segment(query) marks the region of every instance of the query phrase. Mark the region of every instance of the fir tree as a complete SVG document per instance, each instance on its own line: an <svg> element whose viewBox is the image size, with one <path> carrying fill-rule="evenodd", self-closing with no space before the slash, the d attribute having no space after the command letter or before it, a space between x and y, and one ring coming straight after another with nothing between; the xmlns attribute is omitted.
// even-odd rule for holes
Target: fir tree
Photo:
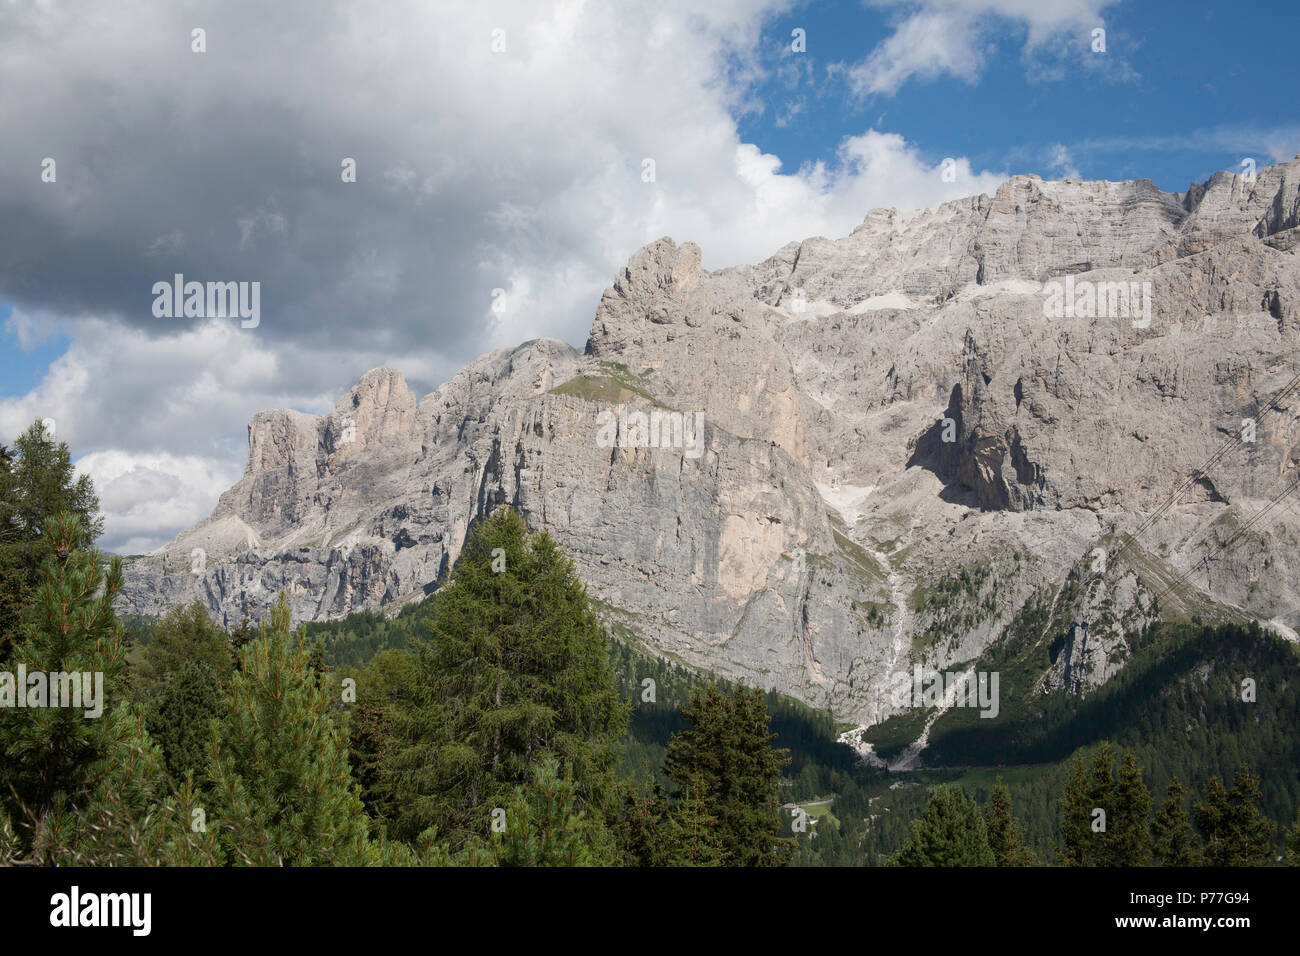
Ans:
<svg viewBox="0 0 1300 956"><path fill-rule="evenodd" d="M957 786L944 785L935 788L922 816L913 821L906 843L888 863L893 866L922 867L996 866L997 861L989 842L987 829L978 805Z"/></svg>
<svg viewBox="0 0 1300 956"><path fill-rule="evenodd" d="M680 803L693 789L701 802L699 814L717 821L717 835L724 849L723 864L734 866L783 866L795 852L794 840L780 836L782 828L778 795L782 768L789 763L788 751L774 749L763 692L739 687L729 694L711 685L706 691L695 691L681 712L691 725L673 736L668 745L663 762L663 774L678 787L673 799Z"/></svg>
<svg viewBox="0 0 1300 956"><path fill-rule="evenodd" d="M1151 824L1151 834L1152 852L1157 861L1164 866L1194 866L1200 864L1200 855L1184 802L1184 787L1175 776L1168 786L1166 798Z"/></svg>
<svg viewBox="0 0 1300 956"><path fill-rule="evenodd" d="M983 813L990 848L993 853L996 865L1002 867L1030 866L1035 864L1034 855L1025 843L1023 833L1019 823L1014 817L1012 812L1010 792L999 776L983 809Z"/></svg>
<svg viewBox="0 0 1300 956"><path fill-rule="evenodd" d="M212 667L204 660L188 660L181 664L178 672L150 702L145 712L149 734L162 749L168 772L178 785L190 775L203 779L213 731L212 722L221 718L227 707L218 678Z"/></svg>
<svg viewBox="0 0 1300 956"><path fill-rule="evenodd" d="M626 727L628 707L620 698L607 659L607 640L572 564L544 532L528 538L521 516L505 507L473 530L448 582L434 595L429 625L430 639L418 649L419 677L411 696L393 709L394 740L386 766L401 804L393 832L408 840L432 826L456 848L477 831L485 807L505 806L519 786L533 782L535 764L551 756L571 768L579 809L587 814L593 839L605 844L603 862L612 862L615 851L604 824L616 809L615 746Z"/></svg>
<svg viewBox="0 0 1300 956"><path fill-rule="evenodd" d="M1273 851L1272 840L1273 826L1255 804L1261 795L1259 783L1244 763L1237 772L1232 790L1227 792L1217 778L1212 778L1207 788L1205 801L1196 804L1194 815L1196 824L1204 842L1205 865L1236 867L1269 865L1272 861Z"/></svg>
<svg viewBox="0 0 1300 956"><path fill-rule="evenodd" d="M1135 867L1150 865L1151 849L1149 826L1151 795L1143 780L1142 769L1137 764L1135 755L1127 750L1122 758L1118 780L1113 791L1114 808L1110 819L1108 865L1114 866Z"/></svg>
<svg viewBox="0 0 1300 956"><path fill-rule="evenodd" d="M137 699L144 702L161 691L181 670L187 661L200 661L208 665L219 686L224 687L231 677L234 663L230 639L221 627L213 621L207 608L198 600L188 605L174 607L152 625L147 646L140 651L140 662L130 676Z"/></svg>

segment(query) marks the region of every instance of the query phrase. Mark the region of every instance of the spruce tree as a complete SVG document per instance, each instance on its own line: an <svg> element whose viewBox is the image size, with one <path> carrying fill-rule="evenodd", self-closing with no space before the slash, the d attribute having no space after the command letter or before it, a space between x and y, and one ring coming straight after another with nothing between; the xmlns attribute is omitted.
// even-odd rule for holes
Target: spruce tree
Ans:
<svg viewBox="0 0 1300 956"><path fill-rule="evenodd" d="M922 816L913 821L906 843L888 863L893 866L921 867L996 866L997 861L989 842L987 829L978 805L957 786L944 785L935 788Z"/></svg>
<svg viewBox="0 0 1300 956"><path fill-rule="evenodd" d="M242 648L239 670L230 683L227 713L216 728L208 762L213 808L208 817L220 827L222 848L232 863L247 865L362 865L376 861L378 852L369 839L369 822L349 770L346 719L339 716L311 665L311 648L302 631L292 632L287 598L283 593L260 637Z"/></svg>
<svg viewBox="0 0 1300 956"><path fill-rule="evenodd" d="M1273 855L1273 826L1258 808L1257 802L1261 795L1259 783L1244 763L1237 771L1232 789L1227 792L1217 778L1212 778L1207 788L1205 801L1197 803L1194 814L1196 825L1204 841L1205 865L1237 867L1270 865Z"/></svg>
<svg viewBox="0 0 1300 956"><path fill-rule="evenodd" d="M1115 808L1114 756L1109 741L1102 741L1093 756L1089 779L1088 801L1091 805L1089 809L1089 866L1113 866L1112 846L1114 842ZM1094 816L1096 808L1104 811L1104 818ZM1097 821L1095 830L1092 821Z"/></svg>
<svg viewBox="0 0 1300 956"><path fill-rule="evenodd" d="M706 784L698 779L686 783L681 789L676 800L663 816L664 838L662 855L658 856L654 865L678 867L703 867L722 866L726 858L726 850L717 817L712 812Z"/></svg>
<svg viewBox="0 0 1300 956"><path fill-rule="evenodd" d="M1126 751L1121 761L1118 779L1113 791L1114 810L1111 815L1107 864L1113 866L1136 867L1150 865L1151 849L1149 827L1151 796L1143 780L1142 771L1132 751Z"/></svg>
<svg viewBox="0 0 1300 956"><path fill-rule="evenodd" d="M1227 792L1217 777L1212 777L1206 787L1203 800L1196 802L1193 809L1193 817L1203 842L1203 855L1206 866L1226 866L1230 854L1232 809Z"/></svg>
<svg viewBox="0 0 1300 956"><path fill-rule="evenodd" d="M717 820L717 835L724 850L723 863L732 866L778 866L787 863L795 850L795 840L779 835L783 829L778 796L782 768L789 763L788 751L770 746L776 735L771 733L763 692L739 687L730 694L712 685L706 691L695 690L681 712L691 725L671 737L663 762L663 774L676 785L675 803L691 798L701 800L697 818ZM699 797L687 796L692 789Z"/></svg>
<svg viewBox="0 0 1300 956"><path fill-rule="evenodd" d="M1285 845L1285 861L1288 866L1300 866L1300 815L1286 832L1284 837Z"/></svg>
<svg viewBox="0 0 1300 956"><path fill-rule="evenodd" d="M187 605L174 607L151 626L148 643L140 652L140 662L130 675L133 690L138 701L145 702L158 693L181 671L186 662L200 661L208 665L219 686L224 687L231 677L234 663L230 638L212 618L203 602L195 601Z"/></svg>
<svg viewBox="0 0 1300 956"><path fill-rule="evenodd" d="M571 768L579 809L587 815L593 840L603 844L601 861L612 862L615 851L605 823L616 812L615 748L626 727L628 706L619 696L607 659L607 640L572 564L545 532L528 537L521 516L504 507L473 529L449 579L433 597L428 639L418 649L419 678L411 695L393 708L393 744L385 767L401 806L392 832L409 841L431 826L456 849L478 830L484 809L508 804L518 787L533 782L537 763L549 756Z"/></svg>
<svg viewBox="0 0 1300 956"><path fill-rule="evenodd" d="M211 666L204 660L188 660L181 664L178 672L150 701L145 712L149 734L162 750L168 772L177 786L191 774L201 780L205 773L209 748L212 738L212 721L221 719L227 708L219 679Z"/></svg>
<svg viewBox="0 0 1300 956"><path fill-rule="evenodd" d="M1036 861L1032 852L1025 843L1022 829L1012 812L1010 792L999 776L983 809L983 814L987 831L989 845L994 855L995 865L1002 867L1017 867L1034 865Z"/></svg>
<svg viewBox="0 0 1300 956"><path fill-rule="evenodd" d="M1200 864L1200 855L1184 802L1184 787L1175 776L1168 786L1166 798L1151 824L1151 834L1152 852L1157 862L1164 866L1194 866Z"/></svg>
<svg viewBox="0 0 1300 956"><path fill-rule="evenodd" d="M1065 791L1058 802L1058 809L1063 845L1060 862L1067 866L1085 866L1091 864L1094 844L1091 828L1091 816L1093 805L1090 796L1091 789L1082 752L1075 754L1068 767L1068 778Z"/></svg>

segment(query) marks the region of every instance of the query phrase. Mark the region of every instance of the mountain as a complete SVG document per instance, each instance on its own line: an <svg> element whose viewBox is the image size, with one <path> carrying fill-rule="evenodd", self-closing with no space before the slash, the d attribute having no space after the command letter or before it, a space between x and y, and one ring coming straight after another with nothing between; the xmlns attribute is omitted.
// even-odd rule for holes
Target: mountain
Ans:
<svg viewBox="0 0 1300 956"><path fill-rule="evenodd" d="M584 352L545 338L482 357L423 399L392 369L371 370L326 416L266 410L250 422L247 470L207 519L152 554L129 561L123 610L149 615L198 597L227 624L263 616L282 589L299 620L315 621L420 599L454 563L470 524L508 503L569 551L610 623L635 634L656 654L795 697L845 720L874 725L897 711L888 678L914 665L961 670L1015 625L1063 628L1041 685L1085 694L1120 671L1144 627L1161 617L1267 621L1294 640L1300 621L1300 515L1292 489L1300 474L1300 157L1249 176L1221 173L1179 195L1145 180L1116 183L1013 177L997 191L917 212L873 209L847 238L794 241L760 264L707 272L697 245L661 239L637 251L601 299Z"/></svg>

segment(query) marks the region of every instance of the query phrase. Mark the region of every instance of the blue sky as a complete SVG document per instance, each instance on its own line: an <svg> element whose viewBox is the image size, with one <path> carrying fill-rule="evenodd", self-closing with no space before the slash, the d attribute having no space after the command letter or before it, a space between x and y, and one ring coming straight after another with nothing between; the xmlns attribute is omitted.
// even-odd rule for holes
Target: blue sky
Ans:
<svg viewBox="0 0 1300 956"><path fill-rule="evenodd" d="M62 7L0 5L0 417L0 442L47 416L99 490L106 517L105 548L138 554L200 520L243 472L247 421L264 408L326 412L370 368L394 366L423 394L481 354L545 335L582 347L604 290L636 249L663 236L699 243L707 269L761 261L792 240L848 234L872 207L920 208L995 189L1010 174L1118 180L1144 177L1176 193L1251 156L1260 167L1300 153L1296 66L1284 50L1300 24L1300 4L1275 0L1243 6L1147 0L654 0L496 0L488 5L392 0L381 17L339 0L279 0L269 21L262 0L200 0L188 5L70 0ZM152 285L181 271L194 280L259 281L263 292L260 324L152 315ZM195 56L189 30L205 22L211 49ZM357 182L341 186L340 157L357 159ZM40 179L43 157L58 158L57 182ZM944 158L958 161L957 182L940 178ZM1106 53L1091 51L1092 29L1105 29ZM509 38L499 56L488 45L495 29ZM805 31L805 52L790 50L795 28ZM655 159L657 178L642 178L643 159ZM491 309L497 289L510 307Z"/></svg>
<svg viewBox="0 0 1300 956"><path fill-rule="evenodd" d="M0 304L0 395L23 395L36 386L45 375L50 365L67 349L69 341L66 335L57 334L39 344L31 343L31 351L22 349L17 332L4 327L12 312L12 306Z"/></svg>
<svg viewBox="0 0 1300 956"><path fill-rule="evenodd" d="M1300 113L1295 102L1300 70L1292 57L1270 55L1262 38L1275 30L1292 34L1300 23L1295 0L1271 0L1243 5L1146 0L1109 5L1105 10L1106 54L1093 54L1088 38L1075 41L1075 56L1042 55L1028 69L1023 53L1027 27L1006 20L993 23L982 39L991 46L975 83L952 75L911 79L894 94L851 95L845 83L827 79L828 65L856 61L887 36L900 10L870 8L852 0L831 0L808 5L774 19L763 29L764 62L790 61L791 30L804 28L812 76L792 87L777 73L757 89L768 110L739 117L742 136L783 159L787 171L807 162L833 162L841 139L869 127L901 133L935 163L947 156L968 156L973 167L1061 178L1061 168L1051 166L1052 146L1064 144L1083 179L1150 178L1164 191L1180 192L1251 155L1261 167L1272 161L1265 149L1274 144L1300 153ZM803 101L804 109L784 128L775 122L783 103Z"/></svg>

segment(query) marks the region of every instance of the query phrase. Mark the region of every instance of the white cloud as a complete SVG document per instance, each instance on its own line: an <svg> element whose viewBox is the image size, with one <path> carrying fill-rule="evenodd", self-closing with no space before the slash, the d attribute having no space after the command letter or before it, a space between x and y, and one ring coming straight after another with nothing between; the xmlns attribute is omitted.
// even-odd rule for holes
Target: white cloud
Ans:
<svg viewBox="0 0 1300 956"><path fill-rule="evenodd" d="M848 71L849 82L858 94L894 94L910 79L932 80L946 73L973 84L982 73L990 47L1009 29L1025 31L1024 55L1030 59L1052 45L1063 49L1072 41L1081 60L1090 47L1084 42L1093 28L1105 26L1102 11L1116 0L919 0L867 0L876 7L905 9L891 35Z"/></svg>
<svg viewBox="0 0 1300 956"><path fill-rule="evenodd" d="M130 454L118 451L88 453L76 465L77 474L89 474L96 487L105 521L105 534L98 543L102 550L124 554L147 553L166 543L177 533L193 525L210 513L216 498L242 476L242 466L228 459L160 454Z"/></svg>
<svg viewBox="0 0 1300 956"><path fill-rule="evenodd" d="M1061 144L1056 144L1052 147L1048 162L1049 168L1058 173L1062 178L1073 179L1082 179L1081 173L1075 164L1067 147Z"/></svg>
<svg viewBox="0 0 1300 956"><path fill-rule="evenodd" d="M736 115L750 104L760 28L788 2L664 0L655 4L516 1L492 4L352 6L282 1L269 21L260 5L234 1L202 10L210 52L192 55L187 42L196 11L136 2L105 11L92 5L0 12L0 89L40 74L29 96L0 98L0 143L0 165L19 167L29 155L59 154L60 188L0 182L0 198L36 221L54 252L38 259L0 237L0 292L38 288L43 310L21 303L9 323L22 342L34 342L59 315L72 343L31 393L0 401L0 435L12 435L36 417L52 417L104 497L110 548L142 551L207 513L242 465L244 424L259 409L282 406L323 412L370 367L391 363L427 389L479 354L545 334L582 345L602 291L635 249L664 235L700 244L709 269L761 260L792 239L850 233L872 206L922 207L995 188L1003 176L958 162L958 181L946 184L921 145L875 129L844 139L835 161L791 170L739 136ZM179 320L160 328L149 312L151 283L177 271L202 280L260 279L263 321L255 331L234 322ZM978 66L955 31L929 54L944 69L973 70ZM341 158L357 159L357 184L340 183ZM507 54L491 53L491 30L506 30ZM507 311L491 312L491 289L506 289ZM655 160L656 182L642 182L641 163ZM902 77L906 70L886 59L886 76ZM112 88L111 109L91 91Z"/></svg>

